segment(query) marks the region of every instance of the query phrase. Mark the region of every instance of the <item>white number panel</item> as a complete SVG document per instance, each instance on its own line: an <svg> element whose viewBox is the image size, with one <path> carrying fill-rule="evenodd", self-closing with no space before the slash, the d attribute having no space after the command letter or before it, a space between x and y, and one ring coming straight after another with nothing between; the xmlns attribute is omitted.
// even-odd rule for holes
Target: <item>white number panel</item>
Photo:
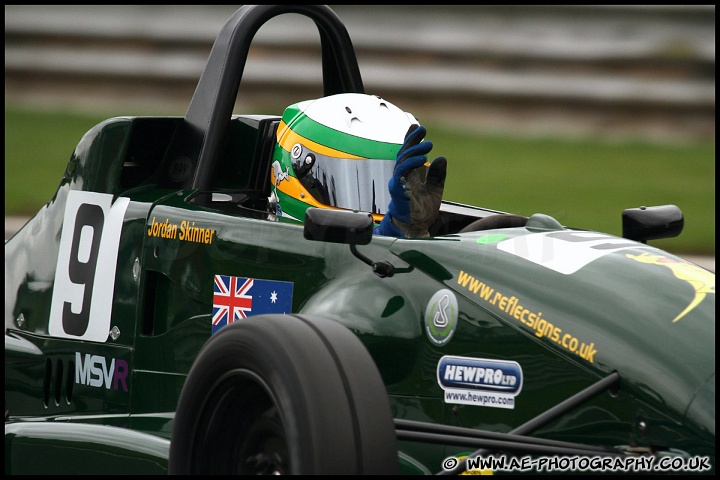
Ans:
<svg viewBox="0 0 720 480"><path fill-rule="evenodd" d="M112 204L113 195L91 192L71 191L68 196L62 230L49 321L49 334L58 337L100 342L106 342L110 330L113 293L119 243L123 220L129 202L128 198L119 198Z"/></svg>

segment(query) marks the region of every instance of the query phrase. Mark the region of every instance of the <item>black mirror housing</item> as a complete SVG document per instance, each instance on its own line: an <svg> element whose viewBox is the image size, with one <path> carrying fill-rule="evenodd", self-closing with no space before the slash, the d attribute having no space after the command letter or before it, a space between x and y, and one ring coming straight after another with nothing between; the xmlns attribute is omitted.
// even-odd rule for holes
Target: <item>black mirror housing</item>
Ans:
<svg viewBox="0 0 720 480"><path fill-rule="evenodd" d="M684 217L679 207L672 205L664 205L647 207L643 206L636 208L627 209L622 212L622 225L623 237L633 240L644 242L651 240L676 237L681 233L684 226Z"/></svg>
<svg viewBox="0 0 720 480"><path fill-rule="evenodd" d="M306 216L304 224L304 238L311 240L354 245L366 245L370 243L373 233L373 219L371 213L346 210L339 210L315 208L308 208L306 212Z"/></svg>

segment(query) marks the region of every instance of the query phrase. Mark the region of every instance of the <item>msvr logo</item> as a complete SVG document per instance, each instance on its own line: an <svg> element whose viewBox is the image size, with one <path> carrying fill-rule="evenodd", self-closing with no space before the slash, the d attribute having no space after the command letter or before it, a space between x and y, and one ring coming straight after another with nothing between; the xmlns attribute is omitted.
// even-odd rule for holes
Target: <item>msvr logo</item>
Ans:
<svg viewBox="0 0 720 480"><path fill-rule="evenodd" d="M106 358L102 356L86 354L84 363L80 352L76 352L75 383L96 387L104 387L110 390L110 385L112 380L112 388L117 391L121 382L122 388L126 393L128 390L126 379L129 372L127 361L120 359L112 359L108 367Z"/></svg>

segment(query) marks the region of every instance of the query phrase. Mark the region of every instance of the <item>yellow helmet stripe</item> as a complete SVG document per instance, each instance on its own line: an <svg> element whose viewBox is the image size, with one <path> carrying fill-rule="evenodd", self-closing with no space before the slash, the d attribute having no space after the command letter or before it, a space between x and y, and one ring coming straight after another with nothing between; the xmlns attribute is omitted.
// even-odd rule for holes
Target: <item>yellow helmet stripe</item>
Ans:
<svg viewBox="0 0 720 480"><path fill-rule="evenodd" d="M286 123L281 121L278 128L277 133L278 144L282 146L282 148L289 152L294 144L301 143L308 148L319 154L331 157L347 159L365 159L365 158L345 152L327 147L316 142L310 140L296 133L288 127Z"/></svg>
<svg viewBox="0 0 720 480"><path fill-rule="evenodd" d="M300 200L308 205L320 208L333 208L319 202L311 195L307 191L297 178L291 176L285 180L281 181L277 187L279 191L296 199Z"/></svg>
<svg viewBox="0 0 720 480"><path fill-rule="evenodd" d="M300 200L310 206L320 208L338 209L338 208L323 204L319 202L310 194L307 191L297 178L290 176L288 179L281 181L277 188L280 192L299 200ZM382 214L372 213L372 215L374 222L378 223L383 220L384 215Z"/></svg>

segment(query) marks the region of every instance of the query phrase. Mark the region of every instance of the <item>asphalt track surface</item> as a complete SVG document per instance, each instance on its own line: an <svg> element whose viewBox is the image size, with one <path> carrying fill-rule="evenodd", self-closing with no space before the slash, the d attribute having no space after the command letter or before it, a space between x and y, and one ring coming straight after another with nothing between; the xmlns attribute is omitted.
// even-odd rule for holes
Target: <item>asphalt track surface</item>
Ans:
<svg viewBox="0 0 720 480"><path fill-rule="evenodd" d="M9 239L18 230L28 221L28 218L20 217L5 217L5 240ZM710 271L715 272L715 257L713 256L680 255L681 257Z"/></svg>

